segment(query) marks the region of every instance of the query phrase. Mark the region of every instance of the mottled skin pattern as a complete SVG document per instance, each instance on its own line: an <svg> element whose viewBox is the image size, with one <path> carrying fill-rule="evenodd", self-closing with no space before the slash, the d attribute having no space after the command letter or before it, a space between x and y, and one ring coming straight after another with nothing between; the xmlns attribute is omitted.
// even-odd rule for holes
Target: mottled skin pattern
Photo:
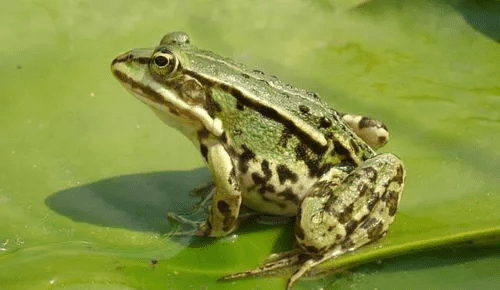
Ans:
<svg viewBox="0 0 500 290"><path fill-rule="evenodd" d="M257 212L287 216L296 216L295 235L297 245L294 250L282 254L280 258L256 269L226 276L222 279L232 279L261 274L285 267L296 266L297 270L286 286L291 287L302 275L320 263L358 248L383 236L394 218L403 189L405 173L404 166L397 157L389 153L378 155L372 150L383 146L389 139L388 130L382 122L366 117L340 113L333 109L315 93L296 88L268 75L190 45L187 33L175 32L165 36L157 48L130 51L115 58L112 63L112 72L128 90L149 106L164 122L185 134L200 151L213 177L214 188L209 218L186 235L226 236L236 229L242 203Z"/></svg>

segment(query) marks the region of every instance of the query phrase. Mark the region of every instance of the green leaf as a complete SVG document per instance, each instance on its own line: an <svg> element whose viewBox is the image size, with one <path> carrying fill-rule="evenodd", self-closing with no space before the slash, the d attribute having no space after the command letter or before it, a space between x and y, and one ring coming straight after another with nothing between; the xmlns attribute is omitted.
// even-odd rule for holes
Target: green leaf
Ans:
<svg viewBox="0 0 500 290"><path fill-rule="evenodd" d="M294 289L350 288L359 289L491 289L500 284L500 177L500 111L500 1L259 1L51 1L11 2L0 10L0 89L0 266L1 289L281 289L285 286L286 275L222 283L215 280L222 275L258 266L269 254L290 249L293 245L293 225L246 224L232 236L218 239L169 236L172 228L165 215L169 212L187 214L194 211L200 198L190 195L190 189L211 180L196 149L180 133L162 123L114 80L109 70L110 61L123 50L156 45L165 33L177 30L187 31L195 45L259 68L297 86L315 90L339 111L368 115L384 121L391 131L391 142L380 151L396 153L408 167L406 186L400 209L386 239L326 263L319 268L332 274L300 281Z"/></svg>

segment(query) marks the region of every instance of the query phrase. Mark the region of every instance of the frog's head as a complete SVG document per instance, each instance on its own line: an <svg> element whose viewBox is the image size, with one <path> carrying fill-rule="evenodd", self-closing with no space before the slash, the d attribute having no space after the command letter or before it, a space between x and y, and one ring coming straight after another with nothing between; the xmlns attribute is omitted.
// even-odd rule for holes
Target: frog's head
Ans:
<svg viewBox="0 0 500 290"><path fill-rule="evenodd" d="M174 32L164 36L159 46L154 49L135 49L117 56L111 63L111 69L114 75L121 83L128 90L139 99L146 104L167 124L178 129L190 138L194 137L199 129L204 128L218 136L222 129L215 125L213 120L206 110L206 89L197 79L186 73L185 66L189 65L189 58L184 52L184 48L190 46L188 35L182 32Z"/></svg>

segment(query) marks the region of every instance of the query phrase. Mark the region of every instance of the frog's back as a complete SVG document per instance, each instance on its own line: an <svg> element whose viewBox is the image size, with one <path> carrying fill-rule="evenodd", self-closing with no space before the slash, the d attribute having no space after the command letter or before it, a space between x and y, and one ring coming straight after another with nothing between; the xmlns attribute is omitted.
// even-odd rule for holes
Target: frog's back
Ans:
<svg viewBox="0 0 500 290"><path fill-rule="evenodd" d="M373 151L346 126L339 113L333 109L315 93L294 87L281 81L277 78L207 51L200 50L190 45L182 46L182 52L189 61L182 65L184 72L201 82L208 92L206 109L212 117L221 120L224 129L226 146L233 159L244 195L244 202L249 206L259 211L283 215L294 215L307 189L331 168L338 167L347 171L355 167L363 160L372 155Z"/></svg>
<svg viewBox="0 0 500 290"><path fill-rule="evenodd" d="M190 45L183 45L182 50L190 61L186 65L185 69L197 79L204 82L203 86L211 88L207 107L207 111L212 115L221 119L227 134L238 149L245 145L261 155L273 159L282 159L281 162L296 162L290 155L301 145L310 149L316 154L321 154L327 151L330 143L334 142L347 148L343 151L356 151L361 152L358 159L362 159L362 155L371 156L375 153L345 125L339 113L332 108L314 92L301 89L280 81L277 77L269 75L208 51L202 50Z"/></svg>

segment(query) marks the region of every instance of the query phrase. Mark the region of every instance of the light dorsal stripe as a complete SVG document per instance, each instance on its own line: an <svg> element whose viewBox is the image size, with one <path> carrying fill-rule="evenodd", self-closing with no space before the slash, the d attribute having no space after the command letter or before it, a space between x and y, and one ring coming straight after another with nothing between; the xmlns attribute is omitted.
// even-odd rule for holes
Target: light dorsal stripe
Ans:
<svg viewBox="0 0 500 290"><path fill-rule="evenodd" d="M251 74L247 74L247 72L242 70L240 66L246 66L241 64L237 65L231 60L227 60L218 56L218 55L208 52L209 54L205 53L201 53L193 52L197 57L205 59L211 62L216 62L224 66L230 67L234 70L246 75L256 80L261 81L262 79L256 77ZM306 98L302 95L296 91L290 89L285 86L279 86L276 84L281 83L277 79L274 81L265 82L270 86L285 93L296 96L300 98L305 99L309 102L315 102L316 100L310 98ZM264 74L263 72L260 73ZM297 90L297 88L294 89Z"/></svg>

